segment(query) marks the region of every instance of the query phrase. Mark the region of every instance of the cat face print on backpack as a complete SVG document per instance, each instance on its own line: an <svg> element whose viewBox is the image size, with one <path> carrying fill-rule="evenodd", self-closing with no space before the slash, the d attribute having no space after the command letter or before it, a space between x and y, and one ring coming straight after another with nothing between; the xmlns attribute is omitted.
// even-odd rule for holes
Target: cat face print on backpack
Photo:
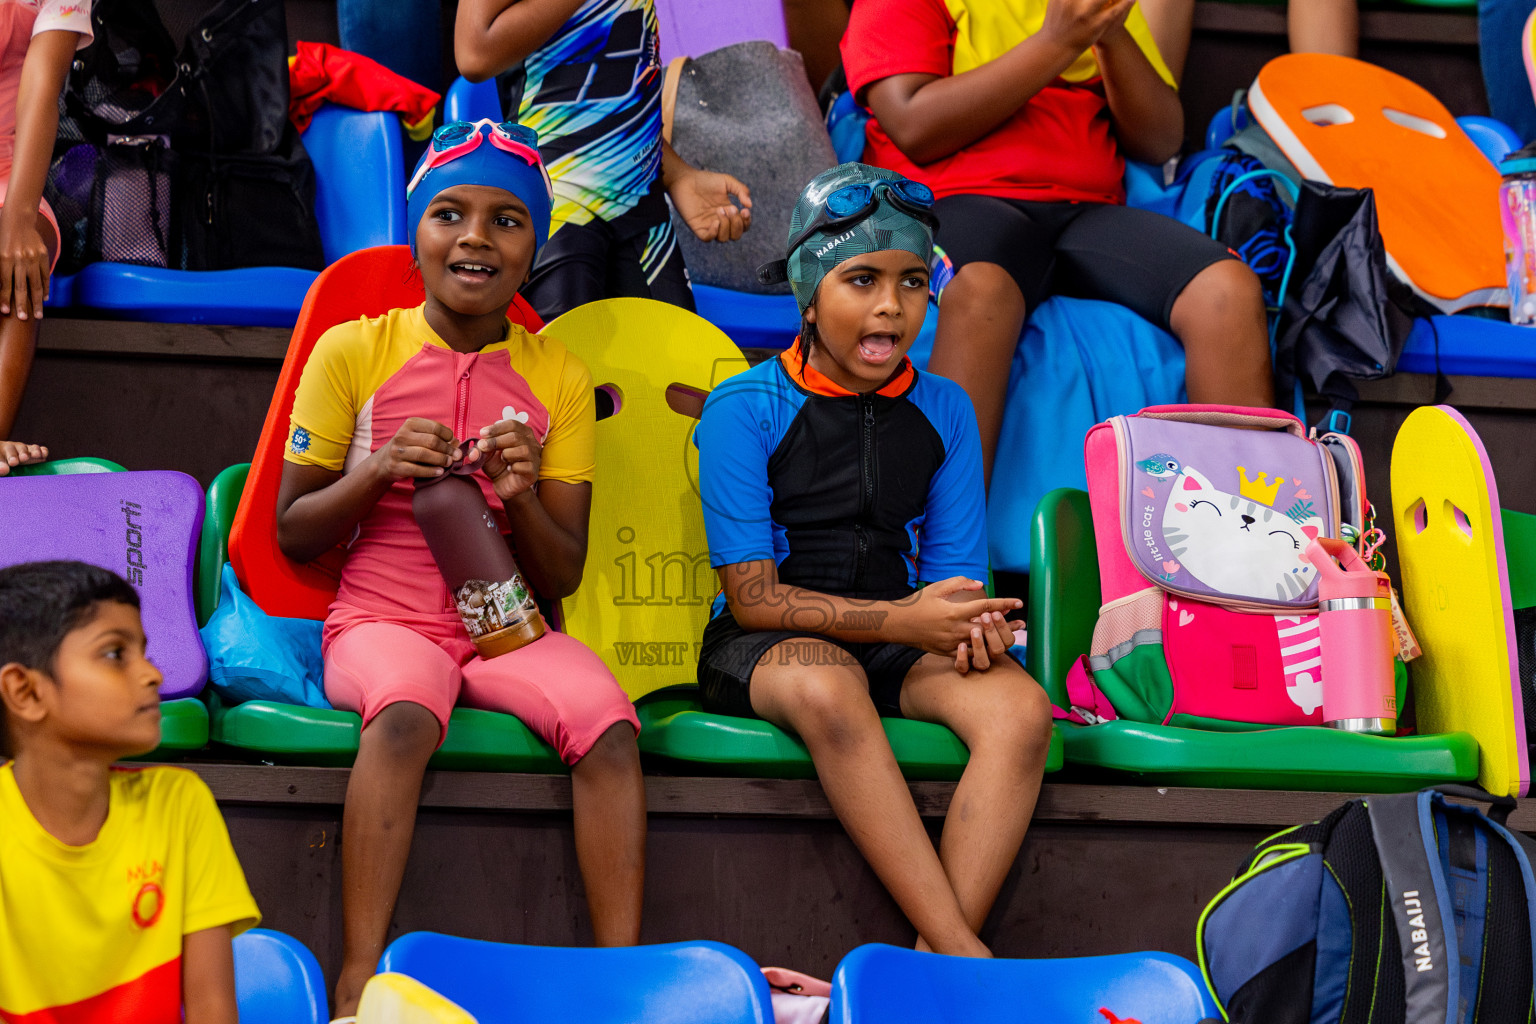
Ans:
<svg viewBox="0 0 1536 1024"><path fill-rule="evenodd" d="M1220 491L1207 478L1189 466L1181 466L1164 510L1161 533L1170 553L1187 572L1207 588L1233 596L1285 600L1299 597L1313 582L1316 570L1300 556L1309 543L1325 528L1309 502L1296 501L1286 512L1277 510L1259 499L1275 500L1281 481L1270 484L1265 473L1250 481L1240 466L1241 494Z"/></svg>

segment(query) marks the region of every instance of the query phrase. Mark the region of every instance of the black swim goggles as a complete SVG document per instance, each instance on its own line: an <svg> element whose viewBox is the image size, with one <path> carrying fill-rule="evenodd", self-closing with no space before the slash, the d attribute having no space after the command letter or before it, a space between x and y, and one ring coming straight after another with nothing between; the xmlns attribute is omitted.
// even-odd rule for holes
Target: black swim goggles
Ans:
<svg viewBox="0 0 1536 1024"><path fill-rule="evenodd" d="M762 265L758 270L758 281L766 285L783 283L787 278L787 258L816 233L834 231L840 227L863 220L876 208L882 196L894 206L936 230L938 222L932 211L935 201L934 193L927 185L904 178L846 185L835 190L826 197L818 214L788 241L785 258Z"/></svg>

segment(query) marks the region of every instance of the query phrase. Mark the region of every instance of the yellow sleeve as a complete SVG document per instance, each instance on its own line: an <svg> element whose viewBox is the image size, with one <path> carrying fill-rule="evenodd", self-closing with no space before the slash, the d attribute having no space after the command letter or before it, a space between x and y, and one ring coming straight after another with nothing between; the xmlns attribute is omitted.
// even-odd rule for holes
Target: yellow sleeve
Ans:
<svg viewBox="0 0 1536 1024"><path fill-rule="evenodd" d="M226 925L237 935L258 924L261 916L247 885L243 871L231 844L225 823L206 784L191 771L182 771L177 798L181 803L187 845L185 862L188 873L182 934L186 934Z"/></svg>
<svg viewBox="0 0 1536 1024"><path fill-rule="evenodd" d="M355 429L358 412L365 397L359 393L365 374L361 363L369 355L362 320L330 327L317 341L306 364L296 391L284 459L289 462L341 472Z"/></svg>
<svg viewBox="0 0 1536 1024"><path fill-rule="evenodd" d="M584 362L578 356L566 350L557 391L551 413L549 431L544 442L539 478L569 483L591 482L595 475L595 403L592 378Z"/></svg>
<svg viewBox="0 0 1536 1024"><path fill-rule="evenodd" d="M1126 22L1127 28L1148 60L1165 83L1177 90L1178 84L1162 56L1139 5L1132 7Z"/></svg>

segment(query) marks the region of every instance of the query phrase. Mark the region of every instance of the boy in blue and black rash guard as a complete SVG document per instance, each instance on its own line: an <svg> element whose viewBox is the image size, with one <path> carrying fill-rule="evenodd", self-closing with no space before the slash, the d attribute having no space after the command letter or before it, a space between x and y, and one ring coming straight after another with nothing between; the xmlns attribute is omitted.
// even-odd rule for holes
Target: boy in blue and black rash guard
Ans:
<svg viewBox="0 0 1536 1024"><path fill-rule="evenodd" d="M803 738L834 811L919 933L921 945L946 954L990 955L977 936L1020 845L1040 786L1050 735L1050 701L1012 656L1013 625L1003 619L1020 601L986 598L987 538L980 444L972 405L956 383L914 369L906 355L924 320L932 244L932 192L920 184L863 164L843 164L810 182L793 211L784 270L803 313L802 335L787 353L726 381L709 396L697 431L700 489L711 555L724 589L703 635L698 678L707 711L764 718ZM881 714L946 724L971 752L936 855L880 725Z"/></svg>
<svg viewBox="0 0 1536 1024"><path fill-rule="evenodd" d="M585 302L616 296L649 297L694 310L691 288L663 193L669 194L680 215L701 240L735 241L750 224L750 190L731 175L693 169L663 141L657 17L653 0L463 0L458 7L454 50L461 74L475 81L496 76L505 116L538 130L541 153L554 187L551 234L522 293L546 321Z"/></svg>

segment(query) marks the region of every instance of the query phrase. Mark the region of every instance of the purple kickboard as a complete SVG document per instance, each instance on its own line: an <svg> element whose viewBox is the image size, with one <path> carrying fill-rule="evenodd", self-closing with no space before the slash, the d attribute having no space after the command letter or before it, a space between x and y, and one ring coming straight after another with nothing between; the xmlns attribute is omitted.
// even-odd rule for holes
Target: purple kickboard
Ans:
<svg viewBox="0 0 1536 1024"><path fill-rule="evenodd" d="M193 565L206 500L194 478L178 472L148 471L0 479L0 566L43 560L78 560L108 568L129 580L140 594L149 655L163 673L162 698L171 699L193 696L202 690L207 677L207 658L199 636L193 600Z"/></svg>
<svg viewBox="0 0 1536 1024"><path fill-rule="evenodd" d="M767 40L782 48L788 48L788 37L782 5L778 0L657 0L660 57L664 64L678 56L698 57L717 49L747 40Z"/></svg>

